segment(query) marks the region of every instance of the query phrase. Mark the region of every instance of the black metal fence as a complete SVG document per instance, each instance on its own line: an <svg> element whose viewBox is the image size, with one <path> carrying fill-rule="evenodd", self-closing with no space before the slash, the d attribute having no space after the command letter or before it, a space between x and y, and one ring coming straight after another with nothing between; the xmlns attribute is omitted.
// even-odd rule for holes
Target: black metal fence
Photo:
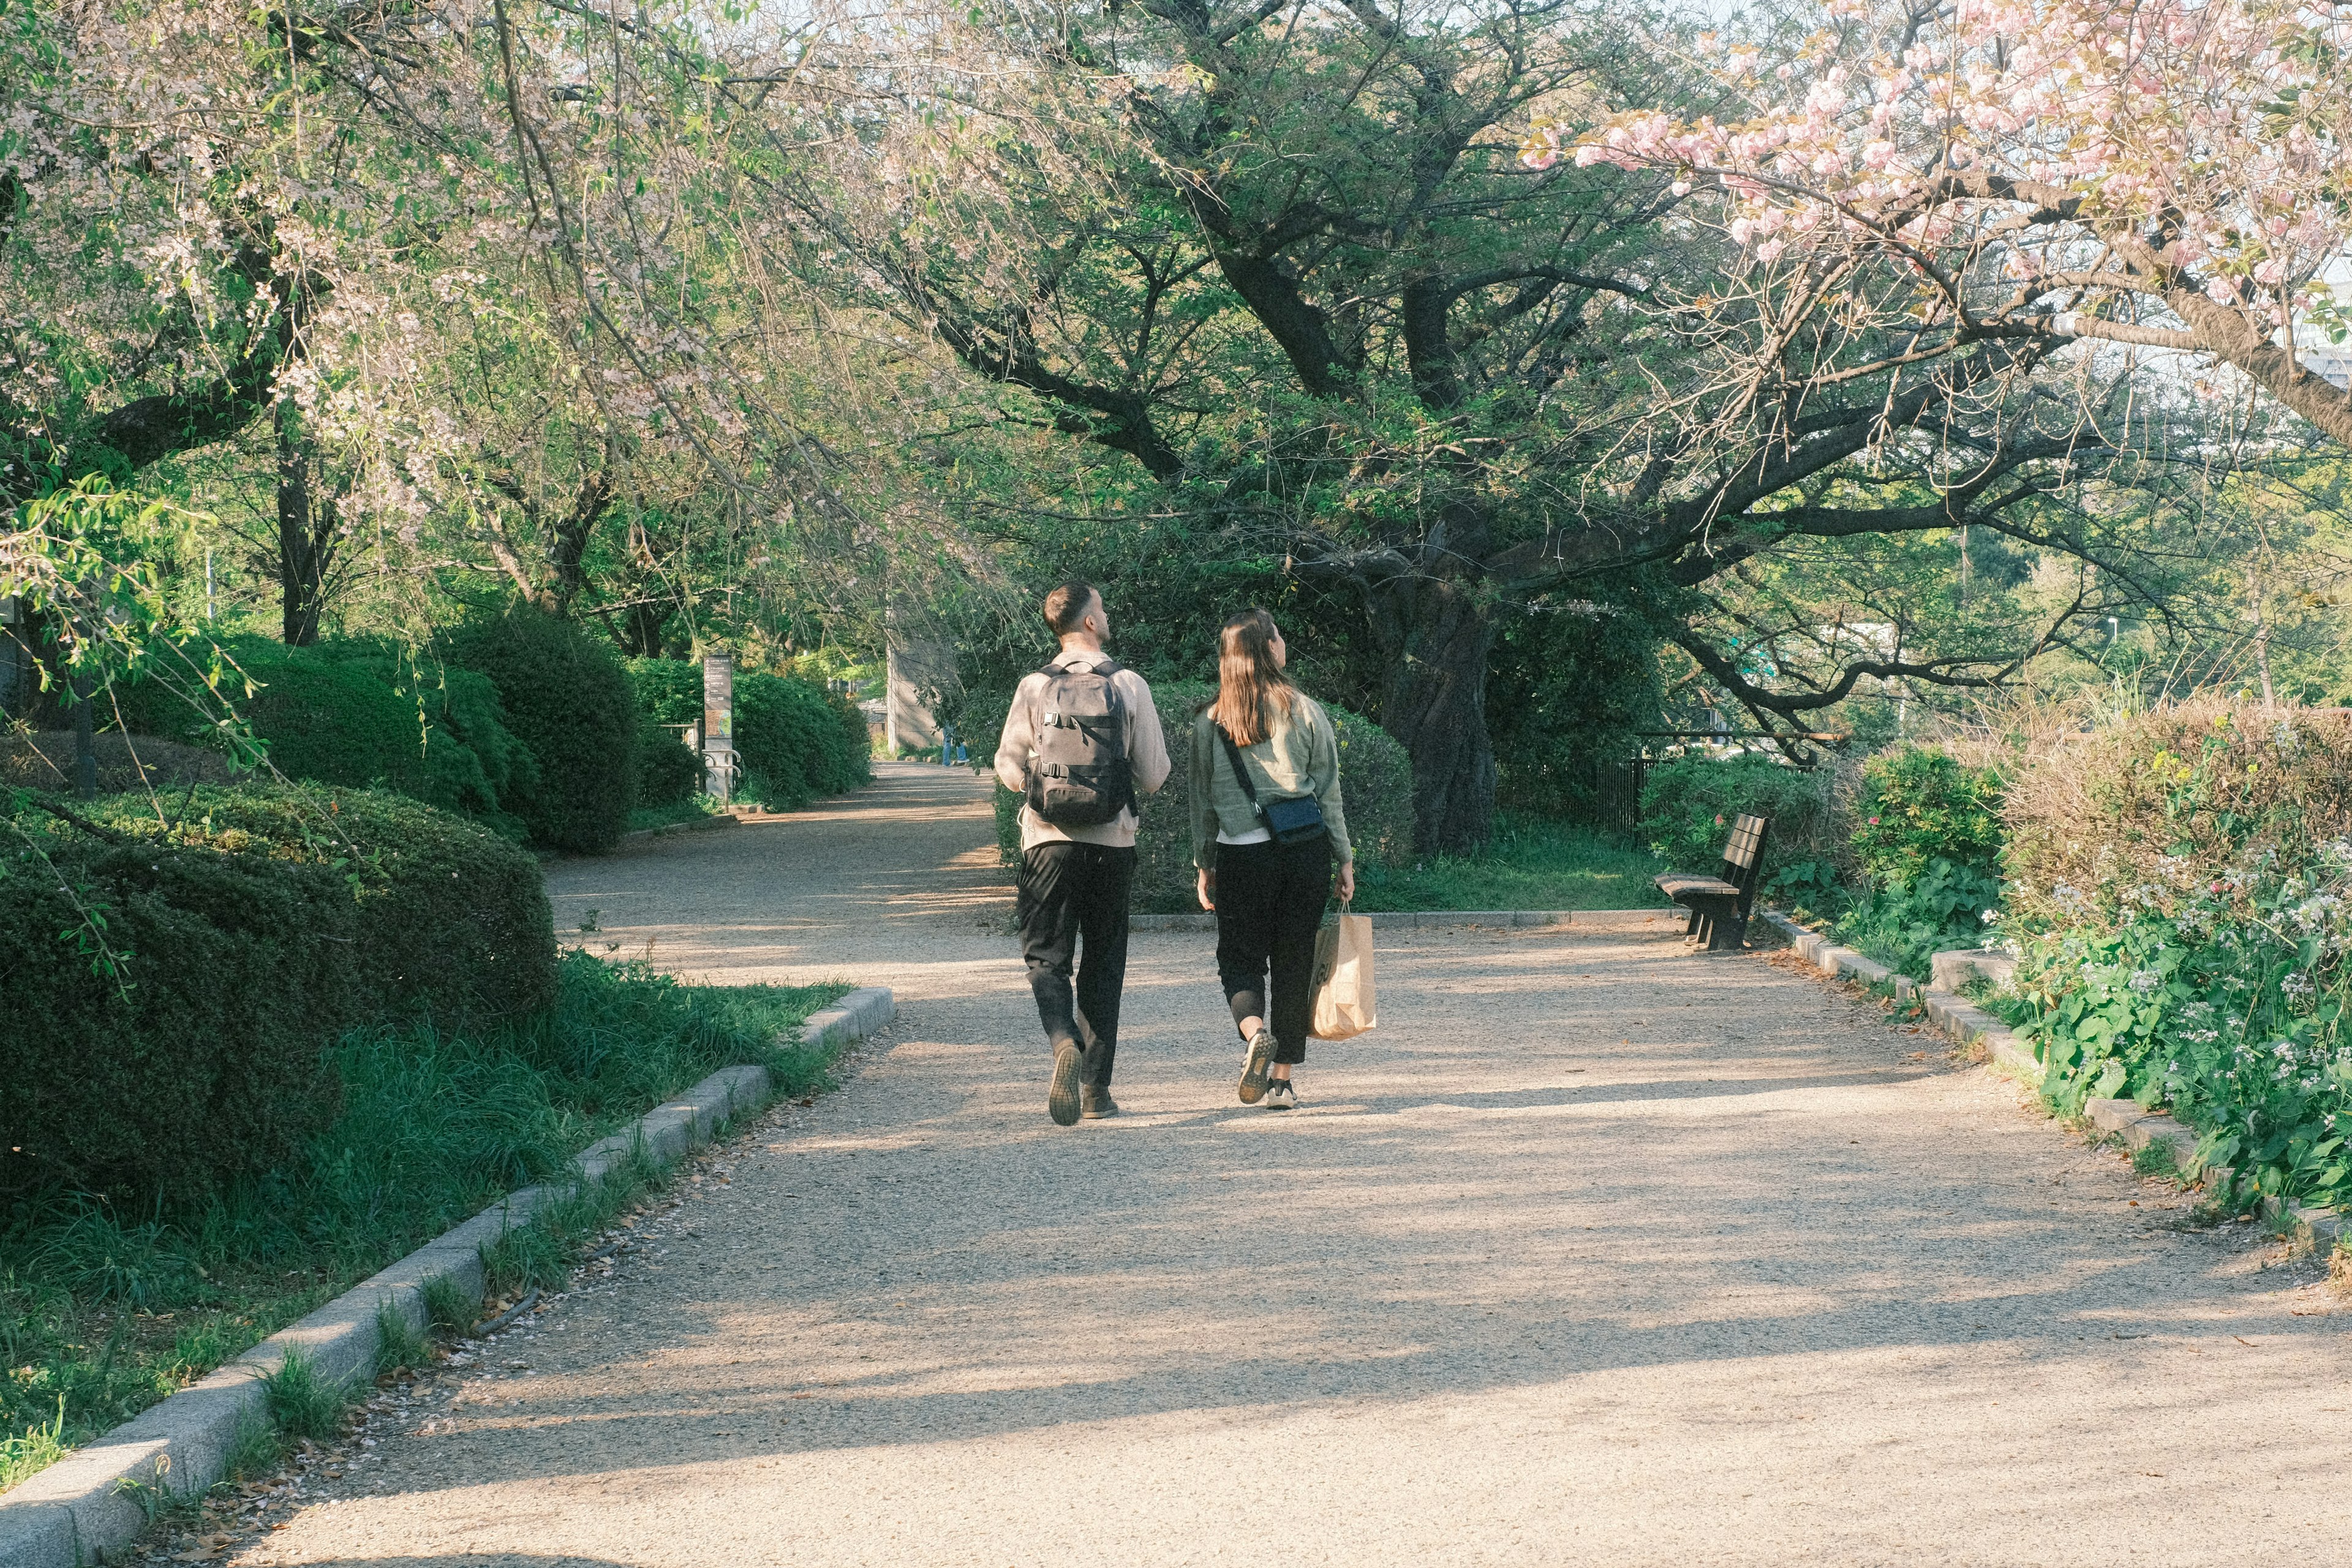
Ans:
<svg viewBox="0 0 2352 1568"><path fill-rule="evenodd" d="M1537 769L1515 768L1506 780L1498 801L1501 805L1586 825L1607 831L1629 833L1639 827L1642 793L1652 760L1643 755L1623 756L1593 752L1549 763Z"/></svg>

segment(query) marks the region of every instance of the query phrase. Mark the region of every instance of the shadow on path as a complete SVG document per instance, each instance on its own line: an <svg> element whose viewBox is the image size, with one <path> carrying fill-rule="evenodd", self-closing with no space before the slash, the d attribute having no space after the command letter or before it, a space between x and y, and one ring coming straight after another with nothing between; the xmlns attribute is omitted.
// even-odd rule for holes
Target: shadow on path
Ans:
<svg viewBox="0 0 2352 1568"><path fill-rule="evenodd" d="M1010 942L969 912L1002 909L1002 872L961 859L987 850L986 795L965 782L892 772L871 799L619 864L550 873L562 908L604 899L602 924L666 931L743 975L824 965L908 978L904 1027L840 1092L744 1146L618 1269L486 1358L450 1432L386 1441L370 1483L278 1537L289 1562L1023 1563L1251 1562L1697 1563L2259 1562L2337 1536L2336 1477L2352 1429L2341 1329L2284 1309L2305 1275L2272 1272L2239 1233L2180 1233L2183 1202L2019 1108L2013 1089L1934 1058L1870 1009L1758 960L1699 960L1671 940L1556 931L1418 933L1381 948L1381 1029L1309 1054L1300 1112L1244 1110L1232 1099L1237 1056L1199 937L1139 939L1119 1055L1123 1118L1063 1131L1042 1115L1045 1059ZM1234 1536L1234 1500L1280 1494L1282 1534ZM803 932L823 909L863 910Z"/></svg>

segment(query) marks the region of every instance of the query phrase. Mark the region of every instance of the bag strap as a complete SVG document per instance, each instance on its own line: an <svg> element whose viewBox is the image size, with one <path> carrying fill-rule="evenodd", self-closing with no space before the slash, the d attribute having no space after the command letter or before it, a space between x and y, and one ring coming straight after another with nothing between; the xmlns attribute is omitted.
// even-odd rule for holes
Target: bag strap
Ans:
<svg viewBox="0 0 2352 1568"><path fill-rule="evenodd" d="M1244 763L1239 748L1223 726L1213 721L1213 725L1220 738L1234 775L1250 804L1255 814L1262 817L1264 813L1252 781Z"/></svg>

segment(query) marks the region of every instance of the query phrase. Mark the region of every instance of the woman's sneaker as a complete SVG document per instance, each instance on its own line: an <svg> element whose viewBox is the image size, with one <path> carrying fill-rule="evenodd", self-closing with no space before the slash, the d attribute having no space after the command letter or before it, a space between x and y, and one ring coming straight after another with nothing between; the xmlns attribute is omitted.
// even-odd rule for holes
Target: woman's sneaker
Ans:
<svg viewBox="0 0 2352 1568"><path fill-rule="evenodd" d="M1262 1027L1251 1039L1238 1089L1241 1103L1255 1104L1265 1096L1276 1047L1276 1040L1269 1029Z"/></svg>
<svg viewBox="0 0 2352 1568"><path fill-rule="evenodd" d="M1273 1079L1268 1087L1264 1104L1270 1110L1285 1110L1295 1109L1298 1103L1292 1082L1288 1079Z"/></svg>

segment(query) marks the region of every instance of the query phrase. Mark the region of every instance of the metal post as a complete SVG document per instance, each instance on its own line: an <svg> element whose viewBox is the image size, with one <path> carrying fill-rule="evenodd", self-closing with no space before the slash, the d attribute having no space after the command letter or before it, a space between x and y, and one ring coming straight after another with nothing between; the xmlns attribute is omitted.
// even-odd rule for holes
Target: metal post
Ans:
<svg viewBox="0 0 2352 1568"><path fill-rule="evenodd" d="M899 755L898 707L897 699L898 677L898 658L896 647L886 647L885 700L885 754L893 761Z"/></svg>
<svg viewBox="0 0 2352 1568"><path fill-rule="evenodd" d="M72 677L71 687L75 699L76 781L77 795L83 800L94 799L97 795L97 761L95 752L92 710L93 684L89 674L80 673Z"/></svg>
<svg viewBox="0 0 2352 1568"><path fill-rule="evenodd" d="M18 688L25 679L26 664L22 644L15 632L22 618L19 599L15 596L0 597L0 720L5 720L13 713L18 694Z"/></svg>

